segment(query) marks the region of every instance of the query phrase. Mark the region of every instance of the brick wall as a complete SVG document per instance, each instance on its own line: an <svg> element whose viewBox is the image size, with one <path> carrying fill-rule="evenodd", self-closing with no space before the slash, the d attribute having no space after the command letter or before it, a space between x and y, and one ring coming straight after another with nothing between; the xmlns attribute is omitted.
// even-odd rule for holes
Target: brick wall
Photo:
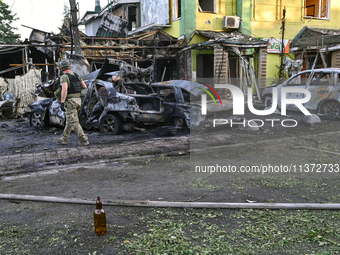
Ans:
<svg viewBox="0 0 340 255"><path fill-rule="evenodd" d="M221 47L215 47L214 50L214 79L216 83L227 83L228 73L228 52L223 49L225 48Z"/></svg>
<svg viewBox="0 0 340 255"><path fill-rule="evenodd" d="M258 82L258 86L261 92L263 91L266 85L266 80L267 62L267 48L261 48L259 49L258 58L258 67L257 74Z"/></svg>
<svg viewBox="0 0 340 255"><path fill-rule="evenodd" d="M338 50L333 52L332 51L331 62L331 67L333 67L340 68L340 50Z"/></svg>

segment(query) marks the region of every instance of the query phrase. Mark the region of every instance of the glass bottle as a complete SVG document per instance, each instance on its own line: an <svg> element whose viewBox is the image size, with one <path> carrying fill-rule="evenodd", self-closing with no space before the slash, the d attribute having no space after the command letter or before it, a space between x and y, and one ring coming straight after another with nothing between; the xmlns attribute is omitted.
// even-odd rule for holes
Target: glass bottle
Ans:
<svg viewBox="0 0 340 255"><path fill-rule="evenodd" d="M100 197L97 197L96 205L96 209L94 212L94 220L95 234L98 235L102 235L106 234L106 214L103 208L102 207L102 203L100 199Z"/></svg>

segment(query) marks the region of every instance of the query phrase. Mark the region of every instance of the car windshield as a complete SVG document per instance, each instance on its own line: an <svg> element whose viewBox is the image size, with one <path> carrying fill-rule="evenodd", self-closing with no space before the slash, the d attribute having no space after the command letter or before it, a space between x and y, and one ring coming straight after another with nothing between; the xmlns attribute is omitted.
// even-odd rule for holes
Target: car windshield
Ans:
<svg viewBox="0 0 340 255"><path fill-rule="evenodd" d="M311 73L312 72L306 72L299 74L293 78L289 80L288 81L286 85L287 86L305 86L307 83L309 77Z"/></svg>

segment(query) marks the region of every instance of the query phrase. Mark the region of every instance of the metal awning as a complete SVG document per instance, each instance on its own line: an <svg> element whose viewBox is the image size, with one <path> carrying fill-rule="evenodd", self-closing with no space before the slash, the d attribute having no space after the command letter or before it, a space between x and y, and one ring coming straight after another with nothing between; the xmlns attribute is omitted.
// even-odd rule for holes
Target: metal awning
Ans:
<svg viewBox="0 0 340 255"><path fill-rule="evenodd" d="M328 48L333 48L336 46L340 46L340 29L317 28L305 26L295 37L290 44L291 51L294 51L304 49L318 49L327 47Z"/></svg>
<svg viewBox="0 0 340 255"><path fill-rule="evenodd" d="M230 32L226 32L204 31L196 30L193 36L197 35L201 35L210 39L206 42L199 43L190 45L184 48L183 51L206 46L206 47L211 46L220 45L232 47L251 48L257 47L255 48L267 47L267 41L262 40L236 31Z"/></svg>

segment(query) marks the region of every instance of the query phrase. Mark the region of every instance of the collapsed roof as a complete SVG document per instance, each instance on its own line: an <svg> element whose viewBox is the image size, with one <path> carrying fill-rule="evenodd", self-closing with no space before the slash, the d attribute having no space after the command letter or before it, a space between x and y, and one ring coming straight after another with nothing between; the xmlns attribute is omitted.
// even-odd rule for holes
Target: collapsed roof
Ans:
<svg viewBox="0 0 340 255"><path fill-rule="evenodd" d="M296 50L305 48L309 48L317 46L318 47L322 46L320 47L328 46L326 47L334 46L340 44L340 29L316 28L305 26L296 36L292 41L290 44L291 49Z"/></svg>

